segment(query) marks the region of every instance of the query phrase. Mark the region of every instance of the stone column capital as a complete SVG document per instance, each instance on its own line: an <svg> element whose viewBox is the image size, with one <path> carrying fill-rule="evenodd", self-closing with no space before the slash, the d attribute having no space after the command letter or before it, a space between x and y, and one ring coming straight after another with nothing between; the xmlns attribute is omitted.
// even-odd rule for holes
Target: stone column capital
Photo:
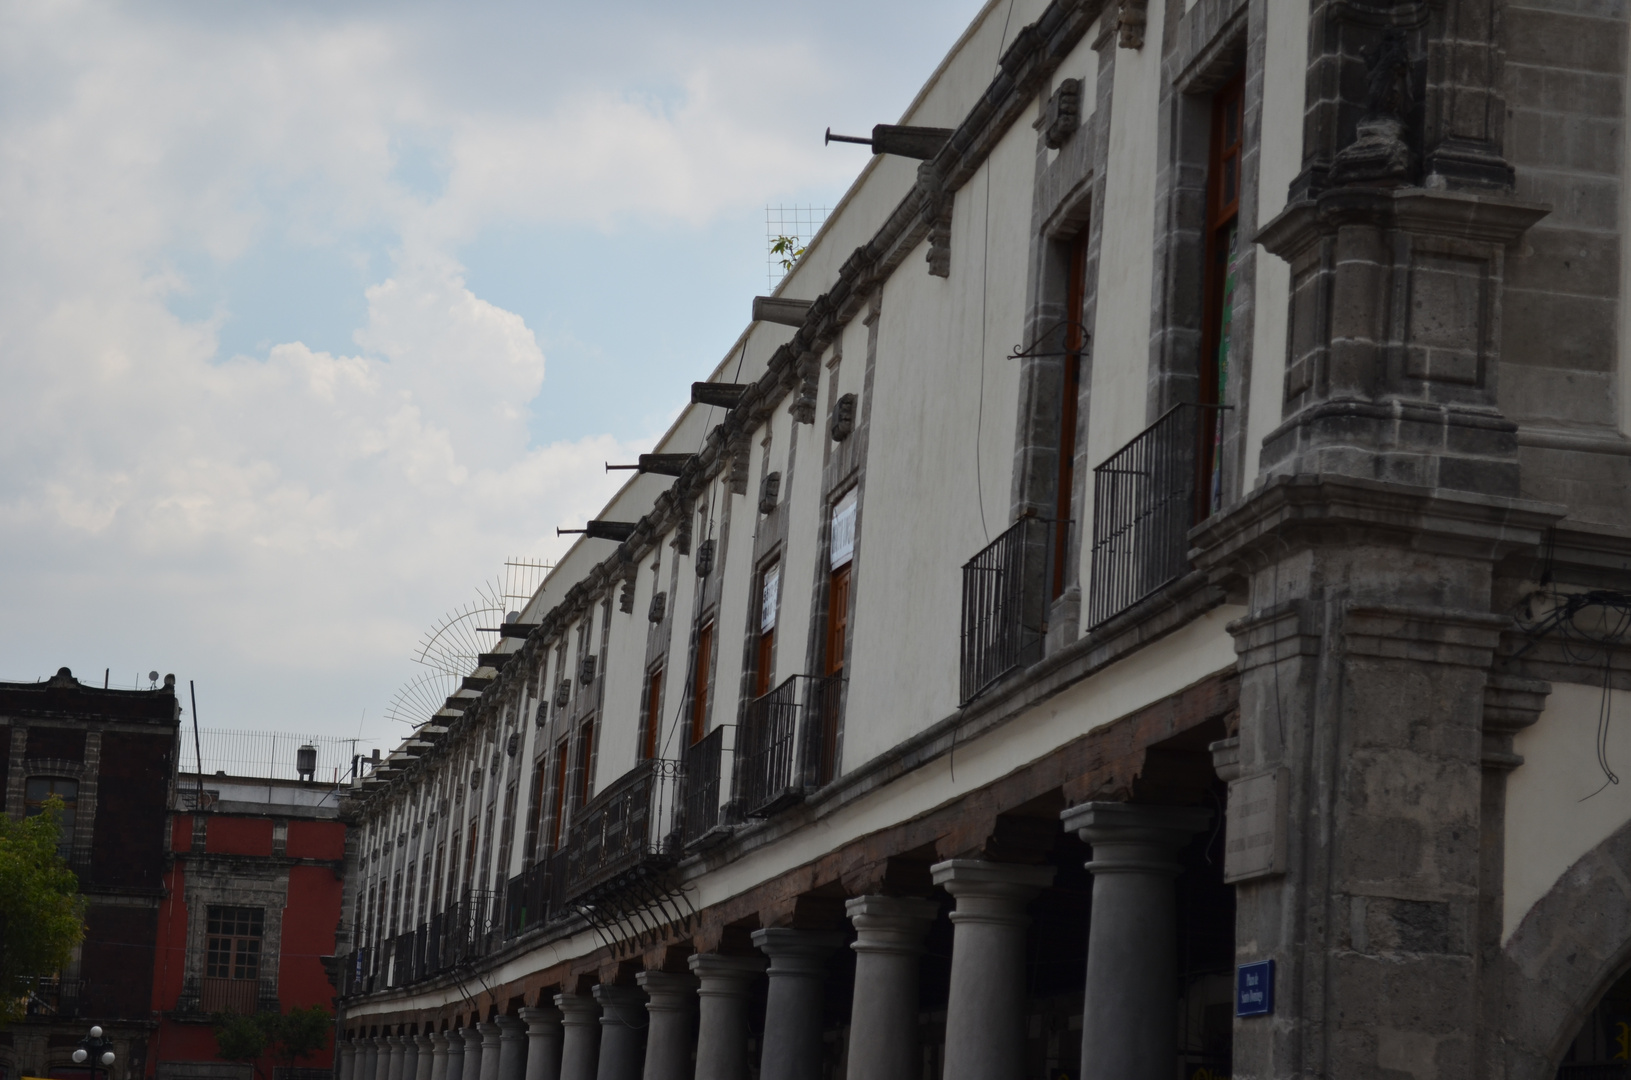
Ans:
<svg viewBox="0 0 1631 1080"><path fill-rule="evenodd" d="M1143 805L1118 802L1089 802L1068 809L1060 815L1066 828L1075 830L1081 839L1094 847L1094 858L1085 865L1095 875L1114 873L1161 874L1176 877L1182 869L1176 858L1177 852L1188 843L1193 835L1206 829L1212 822L1212 812L1206 808Z"/></svg>
<svg viewBox="0 0 1631 1080"><path fill-rule="evenodd" d="M643 1015L647 999L645 992L637 988L612 984L597 984L592 989L593 998L602 1006L601 1020L602 1026L615 1024L644 1027L645 1019Z"/></svg>
<svg viewBox="0 0 1631 1080"><path fill-rule="evenodd" d="M695 1003L699 980L694 975L656 971L641 971L636 976L637 985L649 996L646 1007L649 1012L681 1012L690 1010Z"/></svg>
<svg viewBox="0 0 1631 1080"><path fill-rule="evenodd" d="M771 976L794 975L824 976L826 957L844 943L844 935L837 932L810 931L787 928L769 928L754 931L751 936L752 943L769 957L768 971Z"/></svg>
<svg viewBox="0 0 1631 1080"><path fill-rule="evenodd" d="M500 1038L519 1038L524 1037L525 1029L523 1022L517 1017L506 1014L495 1017L493 1022L496 1024Z"/></svg>
<svg viewBox="0 0 1631 1080"><path fill-rule="evenodd" d="M730 955L715 953L695 953L688 957L688 967L699 979L698 996L743 996L751 993L754 981L766 972L767 961L764 957Z"/></svg>
<svg viewBox="0 0 1631 1080"><path fill-rule="evenodd" d="M475 1047L478 1048L482 1045L483 1034L476 1025L473 1025L459 1030L460 1037L462 1037L467 1048Z"/></svg>
<svg viewBox="0 0 1631 1080"><path fill-rule="evenodd" d="M958 902L949 917L954 922L984 922L1023 926L1029 922L1024 906L1042 889L1051 884L1056 872L1053 866L1000 863L976 859L951 859L930 867L933 882L947 890Z"/></svg>
<svg viewBox="0 0 1631 1080"><path fill-rule="evenodd" d="M484 1047L497 1046L501 1031L500 1025L491 1020L478 1024L476 1027Z"/></svg>
<svg viewBox="0 0 1631 1080"><path fill-rule="evenodd" d="M540 1006L536 1007L524 1007L518 1010L519 1019L526 1025L529 1033L534 1033L540 1029L548 1029L559 1026L562 1022L563 1018L562 1010L553 1006Z"/></svg>
<svg viewBox="0 0 1631 1080"><path fill-rule="evenodd" d="M415 1044L422 1051L434 1049L433 1038L428 1032L414 1037Z"/></svg>
<svg viewBox="0 0 1631 1080"><path fill-rule="evenodd" d="M446 1033L441 1031L434 1031L429 1036L434 1049L439 1050L444 1050L450 1044Z"/></svg>
<svg viewBox="0 0 1631 1080"><path fill-rule="evenodd" d="M858 953L872 952L917 955L923 951L923 941L929 926L939 914L939 903L928 899L866 895L847 900L844 910L857 931L857 939L850 947Z"/></svg>
<svg viewBox="0 0 1631 1080"><path fill-rule="evenodd" d="M561 1013L563 1025L570 1026L591 1025L597 1023L602 1009L592 996L575 994L559 994L554 997L555 1004Z"/></svg>

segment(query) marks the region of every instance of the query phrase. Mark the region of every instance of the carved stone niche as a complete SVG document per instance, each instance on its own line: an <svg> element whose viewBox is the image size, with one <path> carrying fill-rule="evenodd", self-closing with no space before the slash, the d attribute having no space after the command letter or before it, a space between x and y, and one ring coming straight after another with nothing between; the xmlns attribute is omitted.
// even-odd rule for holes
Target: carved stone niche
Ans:
<svg viewBox="0 0 1631 1080"><path fill-rule="evenodd" d="M1060 82L1048 101L1041 121L1044 143L1050 149L1060 149L1076 130L1080 123L1080 108L1082 81L1078 79L1067 79Z"/></svg>
<svg viewBox="0 0 1631 1080"><path fill-rule="evenodd" d="M1338 188L1293 204L1259 233L1256 240L1291 264L1292 283L1282 421L1265 439L1262 461L1266 475L1325 472L1510 496L1518 495L1516 427L1497 410L1501 294L1506 249L1550 208L1505 197L1409 188Z"/></svg>

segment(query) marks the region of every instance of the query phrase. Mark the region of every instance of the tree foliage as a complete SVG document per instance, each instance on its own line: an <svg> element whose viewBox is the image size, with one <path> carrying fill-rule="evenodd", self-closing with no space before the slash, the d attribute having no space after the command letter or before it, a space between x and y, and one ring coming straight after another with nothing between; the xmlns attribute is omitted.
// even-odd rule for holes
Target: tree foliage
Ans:
<svg viewBox="0 0 1631 1080"><path fill-rule="evenodd" d="M54 976L67 965L83 936L83 902L77 894L77 879L59 853L60 818L65 805L55 796L47 801L41 814L16 820L0 813L0 1026L8 1025L23 1016L34 978Z"/></svg>
<svg viewBox="0 0 1631 1080"><path fill-rule="evenodd" d="M264 1076L263 1065L268 1062L276 1066L291 1067L327 1047L332 1015L319 1005L304 1008L294 1008L285 1013L263 1012L250 1015L227 1013L217 1017L214 1027L219 1058L227 1061L252 1063L258 1076Z"/></svg>
<svg viewBox="0 0 1631 1080"><path fill-rule="evenodd" d="M797 259L805 253L806 247L800 244L797 237L783 234L777 236L771 244L770 251L773 256L780 256L776 261L780 264L785 273L790 272Z"/></svg>

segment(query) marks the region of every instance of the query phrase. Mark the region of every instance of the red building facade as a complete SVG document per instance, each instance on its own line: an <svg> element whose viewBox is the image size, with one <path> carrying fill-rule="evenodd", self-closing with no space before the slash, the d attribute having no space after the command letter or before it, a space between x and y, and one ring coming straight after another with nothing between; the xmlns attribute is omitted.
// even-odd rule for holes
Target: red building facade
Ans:
<svg viewBox="0 0 1631 1080"><path fill-rule="evenodd" d="M159 956L152 983L152 1008L159 1021L148 1056L148 1075L160 1080L186 1080L249 1072L249 1067L225 1068L218 1062L212 1021L219 1012L283 1011L316 1005L332 1010L334 994L323 960L333 956L341 920L347 833L332 787L303 781L242 777L181 775L167 838L170 857L158 917ZM317 1070L330 1068L332 1047L300 1064Z"/></svg>

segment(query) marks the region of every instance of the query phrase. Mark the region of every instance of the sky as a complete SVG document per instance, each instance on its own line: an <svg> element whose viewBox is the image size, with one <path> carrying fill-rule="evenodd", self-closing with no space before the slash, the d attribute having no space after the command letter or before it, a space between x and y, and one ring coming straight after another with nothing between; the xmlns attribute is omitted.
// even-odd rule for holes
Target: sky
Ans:
<svg viewBox="0 0 1631 1080"><path fill-rule="evenodd" d="M0 1L0 680L33 681L68 665L85 682L144 687L149 670L194 683L203 727L300 732L395 742L408 729L385 718L395 694L417 676L416 645L439 619L473 601L514 556L547 559L566 549L554 527L578 524L601 506L621 479L601 466L648 449L746 324L752 295L766 290L766 206L834 204L866 161L864 148L821 145L823 129L860 132L896 119L980 6L977 0L440 3Z"/></svg>

